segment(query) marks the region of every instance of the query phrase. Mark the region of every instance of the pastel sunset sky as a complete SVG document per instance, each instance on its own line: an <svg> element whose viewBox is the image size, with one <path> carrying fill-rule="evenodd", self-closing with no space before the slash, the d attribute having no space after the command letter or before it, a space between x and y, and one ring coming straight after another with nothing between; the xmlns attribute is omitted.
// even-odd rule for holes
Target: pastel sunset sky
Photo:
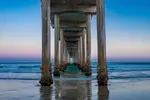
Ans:
<svg viewBox="0 0 150 100"><path fill-rule="evenodd" d="M150 5L150 0L106 0L105 2L106 10L106 29L107 57L108 61L150 61ZM0 0L0 61L9 60L24 60L35 61L41 59L42 48L41 43L42 43L41 38L41 7L40 0ZM96 42L97 44L96 20L96 16L93 16L92 19L92 60L95 60L97 57L97 47ZM52 59L54 56L54 31L52 28L51 33L51 49Z"/></svg>

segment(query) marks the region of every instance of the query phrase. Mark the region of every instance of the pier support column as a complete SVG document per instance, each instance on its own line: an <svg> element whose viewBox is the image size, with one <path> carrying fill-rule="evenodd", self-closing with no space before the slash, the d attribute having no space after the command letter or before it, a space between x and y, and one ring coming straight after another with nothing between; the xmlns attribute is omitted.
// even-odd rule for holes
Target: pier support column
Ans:
<svg viewBox="0 0 150 100"><path fill-rule="evenodd" d="M82 52L83 54L82 50L83 48L82 47L82 43L83 39L82 41L82 36L80 36L80 63L82 66L83 62L82 64L83 60L83 57Z"/></svg>
<svg viewBox="0 0 150 100"><path fill-rule="evenodd" d="M85 29L83 29L82 38L82 65L86 64L85 63Z"/></svg>
<svg viewBox="0 0 150 100"><path fill-rule="evenodd" d="M64 61L67 62L67 47L65 43L64 55Z"/></svg>
<svg viewBox="0 0 150 100"><path fill-rule="evenodd" d="M64 39L63 30L61 30L60 33L60 49L61 47L60 52L60 68L64 63Z"/></svg>
<svg viewBox="0 0 150 100"><path fill-rule="evenodd" d="M64 53L65 49L64 51L65 47L65 44L64 37L63 33L64 35L62 28L60 31L60 71L64 71L64 70L66 66L65 65L64 57Z"/></svg>
<svg viewBox="0 0 150 100"><path fill-rule="evenodd" d="M82 41L82 37L80 36L78 44L78 49L79 55L78 53L79 61L78 63L81 65L82 65L82 45L81 47L82 43L81 45Z"/></svg>
<svg viewBox="0 0 150 100"><path fill-rule="evenodd" d="M97 70L98 74L97 77L98 81L98 85L107 85L108 77L107 67L106 62L106 43L105 28L105 13L104 4L104 0L97 0L97 40L98 56L98 63Z"/></svg>
<svg viewBox="0 0 150 100"><path fill-rule="evenodd" d="M87 14L87 24L86 22L87 26L86 33L87 33L86 37L86 41L87 47L86 45L87 52L85 53L87 53L86 55L87 59L86 57L87 62L86 60L86 65L87 69L86 76L91 76L92 75L92 71L91 66L92 68L91 63L91 14Z"/></svg>
<svg viewBox="0 0 150 100"><path fill-rule="evenodd" d="M64 41L64 51L63 49L64 53L64 59L63 57L65 64L66 62L66 48L67 48L65 40Z"/></svg>
<svg viewBox="0 0 150 100"><path fill-rule="evenodd" d="M42 6L42 65L40 69L42 70L42 74L41 78L40 83L42 86L49 86L53 83L51 70L50 57L50 0L41 0Z"/></svg>
<svg viewBox="0 0 150 100"><path fill-rule="evenodd" d="M70 63L70 56L68 50L67 53L67 63Z"/></svg>
<svg viewBox="0 0 150 100"><path fill-rule="evenodd" d="M55 62L53 63L55 63L54 68L54 76L60 76L60 71L59 58L59 31L60 33L59 26L59 18L58 14L56 14L54 15L54 19L55 33L55 45L54 43L55 47L55 56L54 54L55 60L54 58Z"/></svg>
<svg viewBox="0 0 150 100"><path fill-rule="evenodd" d="M63 64L64 60L64 39L63 30L60 30L60 46L61 44L60 48L61 46L60 53L60 63Z"/></svg>
<svg viewBox="0 0 150 100"><path fill-rule="evenodd" d="M82 63L81 62L81 48L80 50L81 46L81 43L79 38L78 43L78 64Z"/></svg>

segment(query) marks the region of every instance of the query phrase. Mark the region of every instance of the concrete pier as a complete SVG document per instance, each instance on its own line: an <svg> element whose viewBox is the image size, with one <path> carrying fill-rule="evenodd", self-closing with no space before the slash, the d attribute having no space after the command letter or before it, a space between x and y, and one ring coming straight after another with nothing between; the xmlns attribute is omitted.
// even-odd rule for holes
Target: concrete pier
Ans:
<svg viewBox="0 0 150 100"><path fill-rule="evenodd" d="M43 20L42 21L43 25L42 29L44 34L42 40L43 38L42 47L42 54L45 55L41 57L45 60L43 60L42 66L50 66L50 57L50 53L47 48L50 46L50 38L47 37L49 34L50 36L49 27L50 22L55 31L55 40L54 53L55 51L54 58L54 76L60 76L60 68L64 66L65 64L70 62L70 58L73 58L73 62L77 64L80 69L85 69L84 71L86 76L90 76L92 75L91 54L91 20L93 14L94 16L97 12L97 38L98 64L97 68L98 76L97 74L98 85L107 85L108 77L106 61L106 50L105 23L105 19L104 0L52 0L41 0L43 5L45 5L41 7L45 10L42 10L42 15ZM42 67L42 69L45 68L45 72L43 74L47 75L48 71L46 71L48 67ZM48 63L44 63L45 61L49 61ZM60 42L60 49L59 46L59 40ZM51 18L50 16L49 14L51 14ZM60 50L60 54L59 56L59 52ZM51 12L50 10L51 7Z"/></svg>

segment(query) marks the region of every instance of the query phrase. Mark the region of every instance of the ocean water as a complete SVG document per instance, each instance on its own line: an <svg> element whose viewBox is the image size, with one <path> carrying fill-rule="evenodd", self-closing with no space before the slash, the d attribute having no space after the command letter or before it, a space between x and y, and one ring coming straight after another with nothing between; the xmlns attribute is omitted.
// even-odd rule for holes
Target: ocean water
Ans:
<svg viewBox="0 0 150 100"><path fill-rule="evenodd" d="M109 75L109 79L127 79L149 79L150 77L150 63L135 63L129 62L131 63L123 62L113 62L111 63L107 63L108 71ZM41 71L40 69L41 63L39 62L35 63L0 63L0 79L4 79L21 80L39 80L41 76ZM97 70L97 62L93 62L92 65L92 80L96 80ZM54 65L54 63L51 64ZM52 70L53 72L53 67Z"/></svg>

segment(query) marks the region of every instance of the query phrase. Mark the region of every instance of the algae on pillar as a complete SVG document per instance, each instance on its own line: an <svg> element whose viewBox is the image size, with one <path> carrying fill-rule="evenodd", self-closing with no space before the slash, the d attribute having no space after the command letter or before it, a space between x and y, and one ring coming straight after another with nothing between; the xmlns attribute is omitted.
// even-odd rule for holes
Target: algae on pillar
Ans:
<svg viewBox="0 0 150 100"><path fill-rule="evenodd" d="M55 56L54 63L54 76L60 76L60 71L59 58L59 31L60 33L59 28L59 15L57 14L54 15L54 19L55 33L55 45L54 43L55 47L55 51L54 49L55 53L54 58Z"/></svg>
<svg viewBox="0 0 150 100"><path fill-rule="evenodd" d="M42 6L42 65L40 69L42 70L42 74L41 78L40 83L42 86L49 86L53 83L51 70L50 57L50 0L41 0Z"/></svg>
<svg viewBox="0 0 150 100"><path fill-rule="evenodd" d="M98 74L97 77L98 81L98 85L107 85L108 79L108 75L106 61L106 43L105 28L105 13L104 0L97 0L96 4L97 2L97 41L98 57L98 63L97 70Z"/></svg>

